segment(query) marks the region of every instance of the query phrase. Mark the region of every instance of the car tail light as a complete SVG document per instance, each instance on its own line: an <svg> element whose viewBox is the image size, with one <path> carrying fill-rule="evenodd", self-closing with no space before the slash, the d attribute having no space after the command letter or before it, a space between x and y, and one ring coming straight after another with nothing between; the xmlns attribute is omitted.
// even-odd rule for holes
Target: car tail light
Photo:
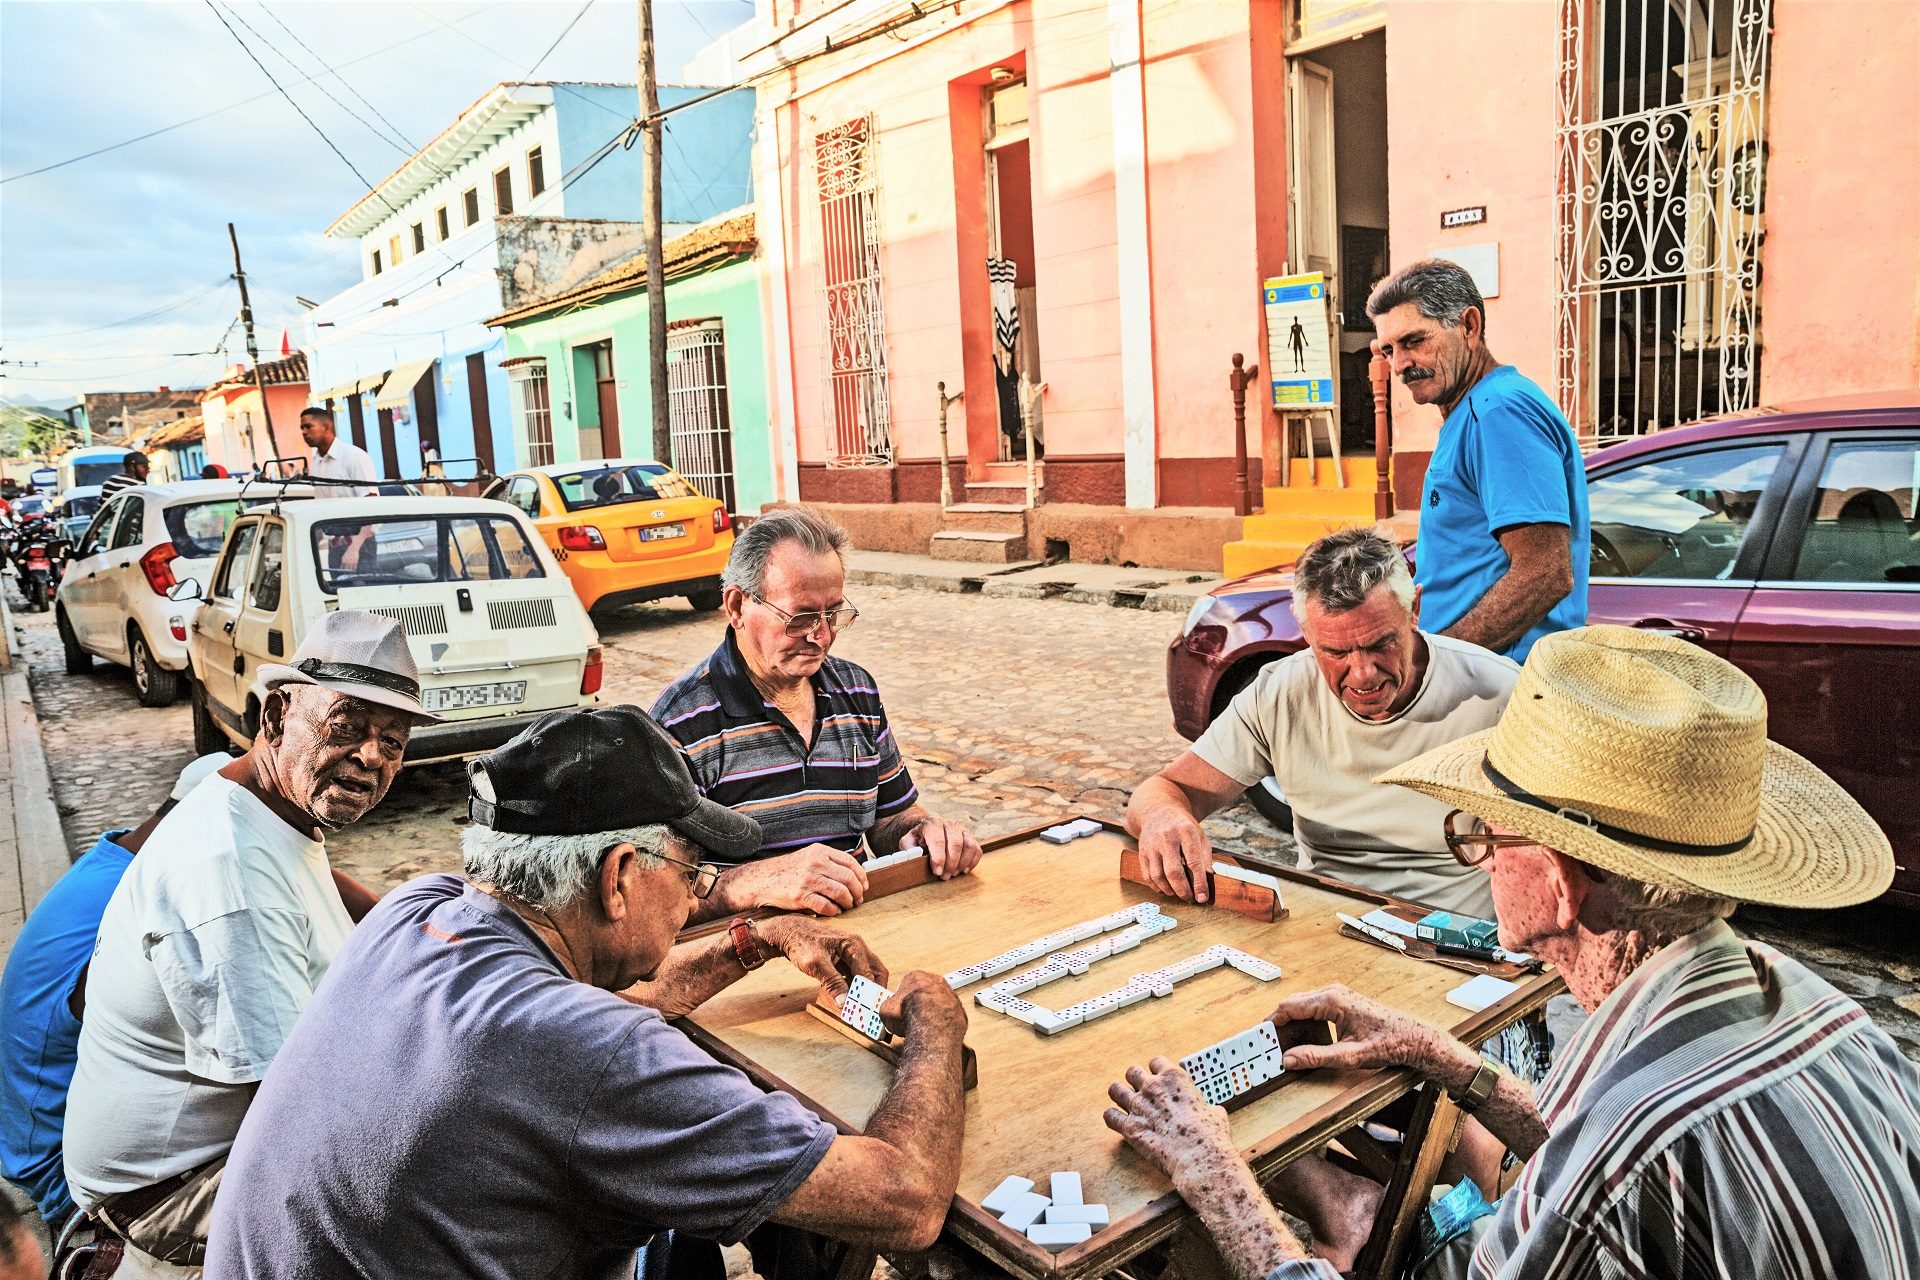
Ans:
<svg viewBox="0 0 1920 1280"><path fill-rule="evenodd" d="M180 555L176 548L170 542L157 545L140 557L139 563L149 585L155 594L163 596L177 583L169 563Z"/></svg>
<svg viewBox="0 0 1920 1280"><path fill-rule="evenodd" d="M712 521L713 533L718 534L732 529L732 522L729 514L724 507L716 507L712 514Z"/></svg>
<svg viewBox="0 0 1920 1280"><path fill-rule="evenodd" d="M597 550L604 550L606 545L605 539L596 527L589 525L583 526L563 526L558 531L561 544L564 549L576 551Z"/></svg>
<svg viewBox="0 0 1920 1280"><path fill-rule="evenodd" d="M602 686L604 672L602 647L596 645L589 647L580 690L582 696L597 694Z"/></svg>
<svg viewBox="0 0 1920 1280"><path fill-rule="evenodd" d="M184 643L187 639L187 629L183 616L175 615L169 619L169 631L174 640Z"/></svg>
<svg viewBox="0 0 1920 1280"><path fill-rule="evenodd" d="M1192 629L1185 638L1185 644L1189 651L1201 656L1212 656L1224 651L1227 636L1226 627L1216 624L1202 624Z"/></svg>

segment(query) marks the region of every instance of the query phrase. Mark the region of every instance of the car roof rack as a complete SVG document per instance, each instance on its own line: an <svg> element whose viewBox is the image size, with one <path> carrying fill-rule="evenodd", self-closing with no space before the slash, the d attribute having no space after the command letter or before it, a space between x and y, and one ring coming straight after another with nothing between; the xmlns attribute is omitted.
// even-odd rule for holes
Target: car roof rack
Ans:
<svg viewBox="0 0 1920 1280"><path fill-rule="evenodd" d="M407 478L377 477L373 481L313 476L309 472L310 459L303 455L269 458L258 465L255 471L243 481L239 499L244 502L253 486L272 487L275 491L271 499L273 509L277 511L288 486L299 485L314 487L350 487L357 488L398 484L415 485L484 484L498 478L485 468L477 456L441 460L435 464L441 473ZM445 475L446 466L458 463L473 463L474 473L470 478Z"/></svg>

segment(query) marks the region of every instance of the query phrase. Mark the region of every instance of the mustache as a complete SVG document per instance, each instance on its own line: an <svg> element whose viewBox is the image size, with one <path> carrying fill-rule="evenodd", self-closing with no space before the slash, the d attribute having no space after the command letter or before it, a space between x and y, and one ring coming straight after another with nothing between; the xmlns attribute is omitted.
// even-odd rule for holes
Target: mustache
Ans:
<svg viewBox="0 0 1920 1280"><path fill-rule="evenodd" d="M1403 384L1411 384L1419 381L1430 380L1435 376L1433 371L1416 368L1410 368L1400 376Z"/></svg>

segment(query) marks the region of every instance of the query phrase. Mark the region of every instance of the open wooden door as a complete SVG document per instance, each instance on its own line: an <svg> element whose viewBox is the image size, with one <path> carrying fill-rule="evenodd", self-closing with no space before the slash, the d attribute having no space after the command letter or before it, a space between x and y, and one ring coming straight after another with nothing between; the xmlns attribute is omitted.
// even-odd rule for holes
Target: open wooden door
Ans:
<svg viewBox="0 0 1920 1280"><path fill-rule="evenodd" d="M1329 351L1340 352L1343 299L1339 270L1339 228L1335 170L1334 75L1329 68L1301 56L1289 60L1290 94L1291 217L1289 225L1290 266L1294 272L1320 272L1325 276L1329 321Z"/></svg>

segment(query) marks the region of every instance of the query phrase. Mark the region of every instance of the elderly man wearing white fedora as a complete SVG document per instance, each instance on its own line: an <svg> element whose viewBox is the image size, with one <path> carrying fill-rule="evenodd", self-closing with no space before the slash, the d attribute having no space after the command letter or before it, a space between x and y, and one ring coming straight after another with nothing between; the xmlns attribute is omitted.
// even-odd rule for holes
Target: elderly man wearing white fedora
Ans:
<svg viewBox="0 0 1920 1280"><path fill-rule="evenodd" d="M1535 1094L1444 1032L1334 986L1281 1001L1273 1020L1333 1019L1339 1043L1288 1050L1287 1068L1407 1066L1526 1161L1514 1185L1489 1208L1499 1169L1483 1166L1434 1199L1422 1252L1426 1276L1558 1280L1563 1277L1845 1278L1920 1276L1920 1073L1854 1002L1795 960L1737 936L1724 922L1739 902L1837 908L1874 899L1892 880L1890 843L1857 803L1812 764L1768 740L1761 690L1734 666L1690 644L1635 629L1595 626L1544 637L1533 649L1500 723L1382 775L1452 805L1447 840L1459 860L1490 872L1503 945L1551 960L1590 1015ZM1178 1066L1159 1058L1112 1086L1107 1123L1166 1172L1207 1223L1236 1277L1330 1280L1363 1243L1382 1189L1324 1164L1275 1193L1293 1204L1315 1199L1316 1258L1308 1259L1237 1154L1222 1111L1203 1104Z"/></svg>
<svg viewBox="0 0 1920 1280"><path fill-rule="evenodd" d="M85 1018L66 1119L65 1172L75 1200L121 1257L117 1276L197 1276L222 1168L254 1091L354 922L373 905L371 895L345 902L327 861L324 833L351 825L379 802L398 773L413 725L436 718L419 704L418 672L399 623L382 616L344 610L323 617L288 664L263 668L268 693L251 750L201 783L159 825L108 901L87 982Z"/></svg>

